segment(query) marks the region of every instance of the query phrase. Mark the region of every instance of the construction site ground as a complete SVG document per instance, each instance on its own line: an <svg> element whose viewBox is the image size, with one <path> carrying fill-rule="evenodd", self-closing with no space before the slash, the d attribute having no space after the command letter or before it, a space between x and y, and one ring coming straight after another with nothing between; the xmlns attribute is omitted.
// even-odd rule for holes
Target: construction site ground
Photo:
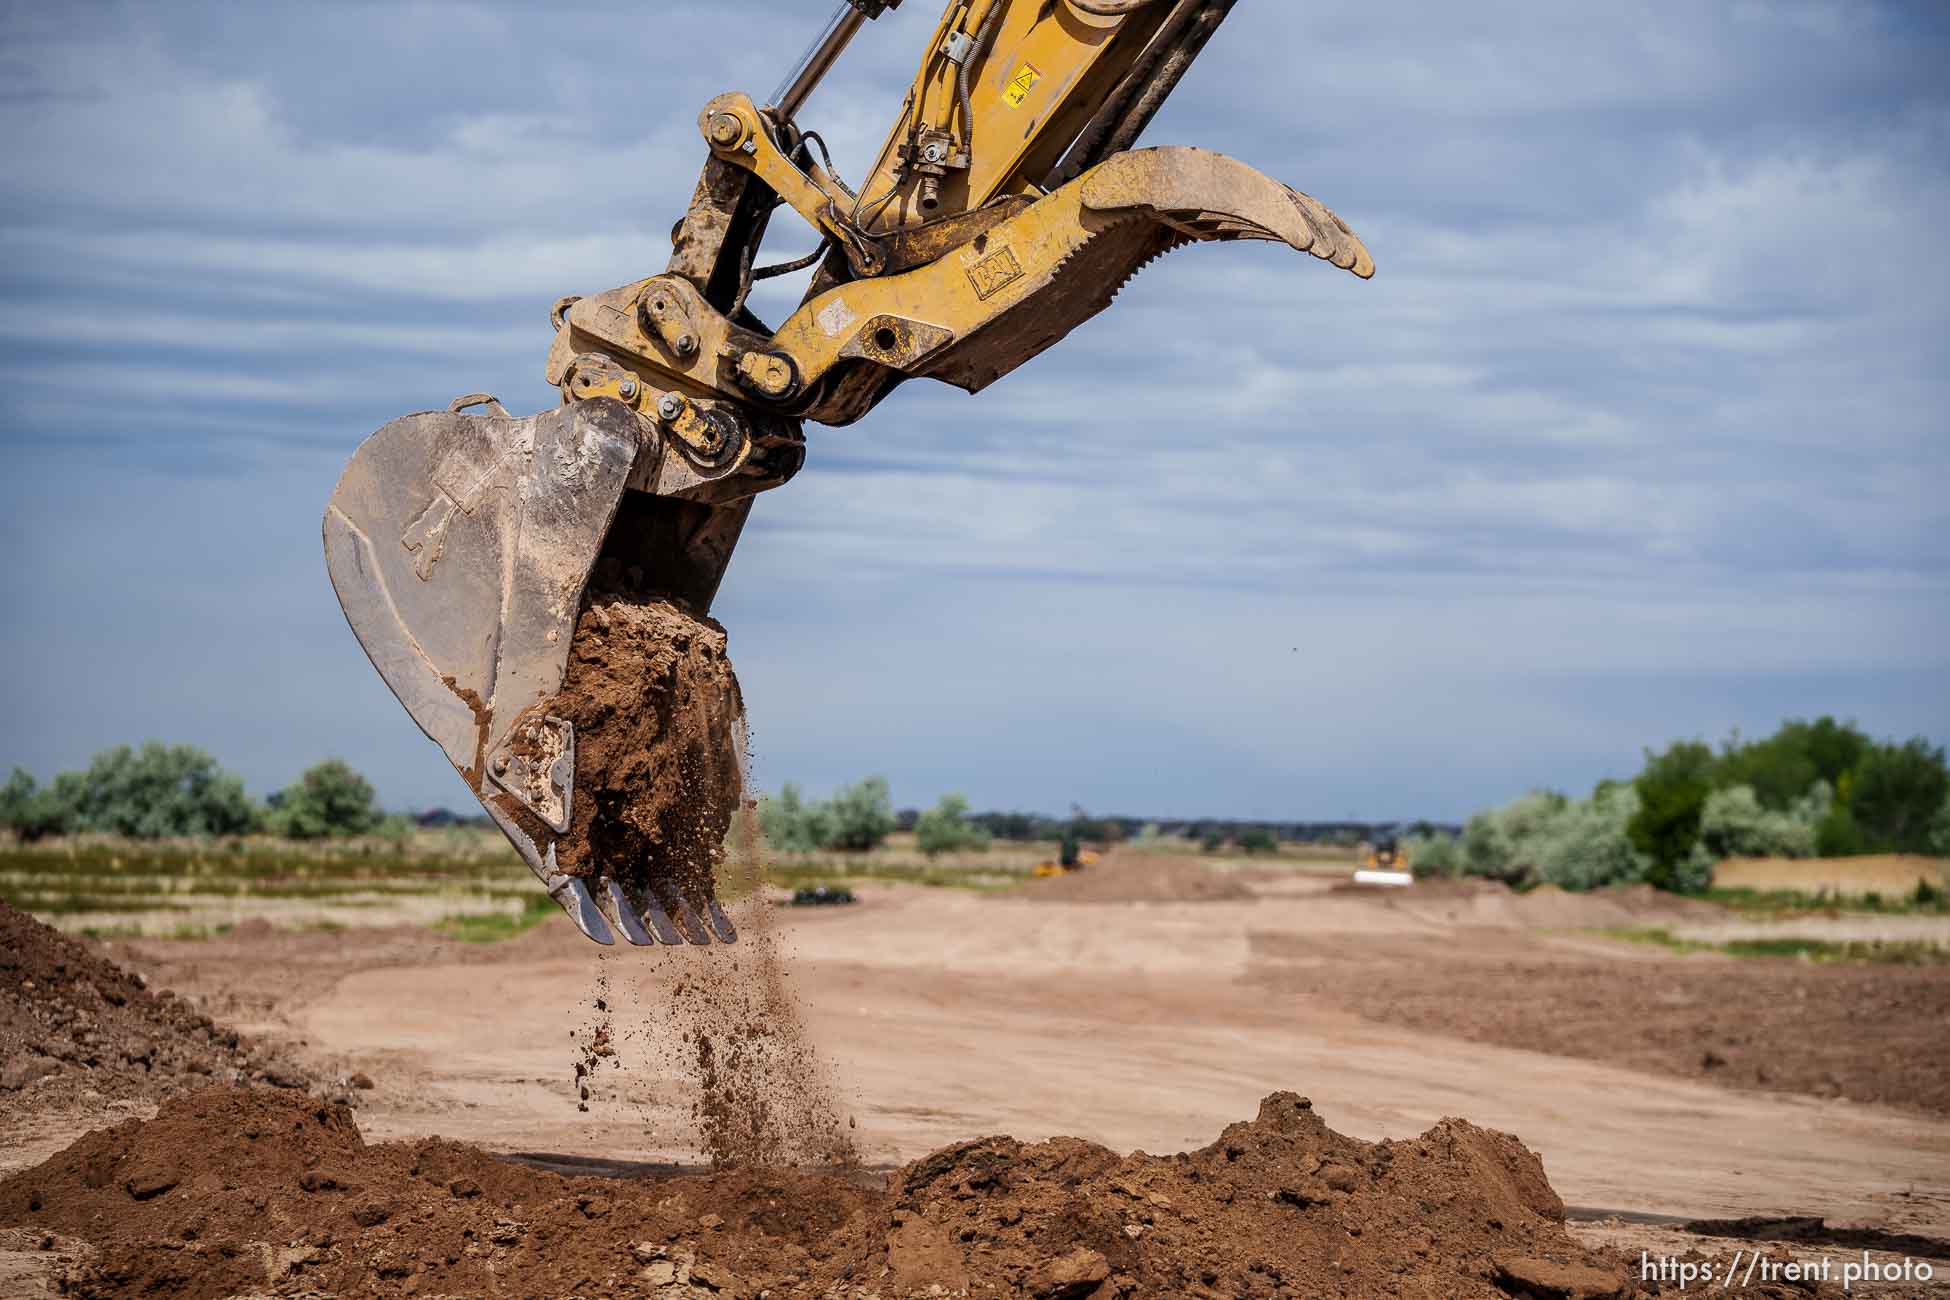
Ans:
<svg viewBox="0 0 1950 1300"><path fill-rule="evenodd" d="M1538 1154L1584 1243L1677 1254L1702 1248L1683 1221L1816 1216L1828 1225L1795 1249L1885 1243L1950 1264L1950 966L1739 958L1619 936L1712 934L1730 922L1710 905L1638 893L1579 896L1442 882L1399 891L1358 891L1320 871L1244 870L1214 876L1195 860L1136 862L1121 891L1116 857L1084 877L1029 882L1009 892L862 885L857 906L777 909L792 983L868 1167L890 1167L979 1134L1085 1138L1119 1151L1175 1152L1202 1146L1277 1090L1302 1093L1335 1130L1360 1139L1413 1138L1447 1115L1514 1134ZM370 1082L349 1093L367 1141L438 1135L584 1172L690 1160L684 1081L653 1054L630 1051L628 1025L655 1020L656 989L684 964L728 960L725 950L596 950L557 917L500 944L465 943L418 926L288 933L259 920L208 939L113 941L107 953L220 1020L275 1042L319 1078ZM87 1129L146 1110L141 1104L28 1091L1 1098L0 1176L45 1159ZM618 1068L598 1072L587 1112L577 1110L574 1033L586 1026L600 980L624 1030ZM1899 917L1906 939L1950 940L1950 917Z"/></svg>

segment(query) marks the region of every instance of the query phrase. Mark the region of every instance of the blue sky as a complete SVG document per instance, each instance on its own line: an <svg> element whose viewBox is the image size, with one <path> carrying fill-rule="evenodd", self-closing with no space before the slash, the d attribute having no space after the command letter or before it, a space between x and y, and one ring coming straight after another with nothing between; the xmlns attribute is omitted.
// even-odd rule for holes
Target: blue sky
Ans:
<svg viewBox="0 0 1950 1300"><path fill-rule="evenodd" d="M979 806L1293 818L1456 816L1538 784L1574 789L1634 769L1642 746L1833 711L1882 734L1950 737L1950 275L1941 245L1950 217L1950 38L1940 7L1866 3L1296 4L1246 0L1145 138L1222 149L1322 198L1363 235L1380 269L1369 284L1268 244L1189 249L1145 272L1106 315L980 397L912 383L856 427L812 428L808 469L759 503L714 612L729 628L752 716L759 781L814 788L884 771L903 805L962 789ZM328 753L353 760L396 806L465 805L465 788L391 698L347 632L323 572L317 521L346 456L385 419L485 388L522 411L554 404L541 376L550 301L660 271L701 160L694 113L720 89L770 90L828 8L805 0L714 0L708 4L436 4L0 6L0 448L0 761L48 774L113 743L153 738L202 744L266 791ZM939 7L912 0L869 30L804 115L857 177L887 124ZM812 243L783 215L767 252L796 256Z"/></svg>

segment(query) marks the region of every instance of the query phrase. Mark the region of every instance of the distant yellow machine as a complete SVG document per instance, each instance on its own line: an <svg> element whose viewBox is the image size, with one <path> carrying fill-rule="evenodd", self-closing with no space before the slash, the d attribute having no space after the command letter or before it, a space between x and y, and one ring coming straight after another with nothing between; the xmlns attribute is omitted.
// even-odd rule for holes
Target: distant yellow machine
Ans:
<svg viewBox="0 0 1950 1300"><path fill-rule="evenodd" d="M1398 872L1410 870L1408 850L1397 840L1391 837L1363 845L1359 866L1364 870Z"/></svg>
<svg viewBox="0 0 1950 1300"><path fill-rule="evenodd" d="M1098 862L1102 855L1096 850L1084 850L1077 855L1073 864L1067 866L1056 860L1047 860L1038 864L1034 869L1033 874L1036 878L1048 878L1061 876L1077 870L1083 869Z"/></svg>
<svg viewBox="0 0 1950 1300"><path fill-rule="evenodd" d="M1359 854L1357 868L1353 878L1356 884L1389 887L1405 887L1414 884L1407 848L1391 835L1362 845Z"/></svg>

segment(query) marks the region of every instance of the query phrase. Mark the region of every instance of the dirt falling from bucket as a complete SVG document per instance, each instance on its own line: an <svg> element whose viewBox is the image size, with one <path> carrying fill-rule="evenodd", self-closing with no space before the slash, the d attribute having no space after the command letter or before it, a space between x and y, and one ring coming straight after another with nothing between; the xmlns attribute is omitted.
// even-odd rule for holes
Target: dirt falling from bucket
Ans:
<svg viewBox="0 0 1950 1300"><path fill-rule="evenodd" d="M718 1167L855 1164L857 1155L825 1062L811 1040L788 976L784 948L763 893L763 856L755 809L748 804L735 819L724 879L727 891L750 901L739 908L740 944L711 953L678 954L671 985L651 994L668 1012L664 1049L675 1053L697 1090L690 1117L702 1151Z"/></svg>
<svg viewBox="0 0 1950 1300"><path fill-rule="evenodd" d="M591 591L578 622L563 688L549 710L573 723L576 738L573 825L558 845L559 863L574 875L603 872L646 887L670 886L694 900L720 892L734 907L739 943L642 951L636 974L616 988L600 969L580 1027L572 1033L577 1106L586 1109L630 1085L594 1090L597 1075L620 1081L637 1064L684 1081L693 1144L717 1166L828 1165L854 1159L847 1124L795 1000L764 892L764 868L755 807L746 797L747 746L742 700L721 626L670 601L605 590Z"/></svg>
<svg viewBox="0 0 1950 1300"><path fill-rule="evenodd" d="M696 899L708 892L734 815L743 801L743 704L721 626L673 601L595 590L586 598L572 641L563 687L546 709L574 725L575 749L572 824L556 845L560 867L573 875L607 874L628 883L669 886Z"/></svg>

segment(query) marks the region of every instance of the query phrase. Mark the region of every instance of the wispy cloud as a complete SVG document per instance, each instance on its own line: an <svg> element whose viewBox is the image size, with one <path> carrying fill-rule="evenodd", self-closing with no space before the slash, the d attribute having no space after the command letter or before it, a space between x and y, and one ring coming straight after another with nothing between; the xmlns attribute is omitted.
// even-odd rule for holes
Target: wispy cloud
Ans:
<svg viewBox="0 0 1950 1300"><path fill-rule="evenodd" d="M1837 709L1880 731L1950 733L1948 269L1938 247L1950 209L1950 34L1924 8L1866 3L1566 6L1511 0L1462 7L1406 1L1356 9L1240 6L1148 137L1221 148L1322 197L1364 235L1381 267L1368 285L1266 244L1183 251L1138 278L1109 313L979 398L912 384L857 427L809 430L813 459L796 483L760 502L721 599L754 710L762 777L826 783L885 768L909 802L955 786L982 803L1306 815L1456 813L1531 781L1581 786L1669 734L1765 729L1782 714ZM797 53L815 16L766 0L642 7L617 0L562 13L512 4L98 6L83 26L22 6L0 13L0 125L10 164L0 184L0 508L8 760L47 770L146 733L204 742L269 786L325 751L351 755L401 803L464 798L344 633L318 560L317 513L346 454L379 422L481 388L529 410L554 402L540 375L549 301L657 270L700 159L695 110L728 86L763 95ZM937 12L920 0L871 28L809 110L851 176L863 171ZM811 247L782 216L778 252ZM775 318L793 305L783 284L760 300Z"/></svg>

